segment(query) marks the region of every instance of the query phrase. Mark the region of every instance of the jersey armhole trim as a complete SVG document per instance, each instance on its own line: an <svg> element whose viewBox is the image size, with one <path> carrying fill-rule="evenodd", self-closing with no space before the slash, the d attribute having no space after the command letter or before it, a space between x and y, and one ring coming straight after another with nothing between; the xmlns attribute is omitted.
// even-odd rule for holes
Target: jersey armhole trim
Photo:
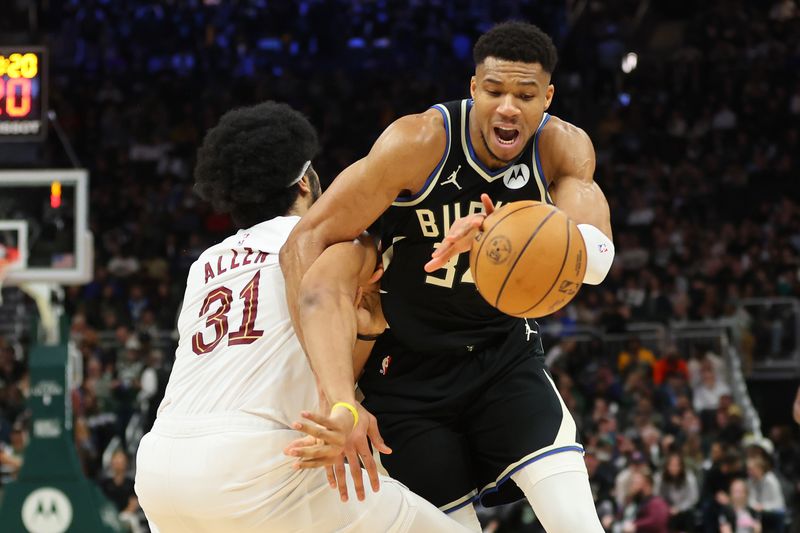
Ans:
<svg viewBox="0 0 800 533"><path fill-rule="evenodd" d="M539 136L542 130L552 116L548 113L544 113L542 121L534 137L533 156L534 154L534 171L539 182L542 188L542 200L550 204L554 204L549 194L549 184L544 174L540 159L539 150Z"/></svg>
<svg viewBox="0 0 800 533"><path fill-rule="evenodd" d="M446 136L446 147L441 159L435 168L429 176L421 189L416 193L410 196L398 197L391 205L403 207L415 205L423 201L434 187L440 175L445 162L449 155L451 143L451 132L449 111L442 104L433 105L431 109L437 109L442 115L444 123Z"/></svg>

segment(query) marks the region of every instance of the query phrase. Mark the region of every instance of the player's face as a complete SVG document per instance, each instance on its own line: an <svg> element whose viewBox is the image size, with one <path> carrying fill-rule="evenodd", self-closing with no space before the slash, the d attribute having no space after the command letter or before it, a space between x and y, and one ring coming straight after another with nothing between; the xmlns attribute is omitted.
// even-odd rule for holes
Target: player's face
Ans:
<svg viewBox="0 0 800 533"><path fill-rule="evenodd" d="M474 104L470 114L470 131L473 135L473 147L488 166L502 166L511 162L518 157L538 127L544 112L549 107L555 89L550 83L550 76L539 63L523 63L488 57L477 68L470 87ZM481 141L475 139L476 130L480 132Z"/></svg>

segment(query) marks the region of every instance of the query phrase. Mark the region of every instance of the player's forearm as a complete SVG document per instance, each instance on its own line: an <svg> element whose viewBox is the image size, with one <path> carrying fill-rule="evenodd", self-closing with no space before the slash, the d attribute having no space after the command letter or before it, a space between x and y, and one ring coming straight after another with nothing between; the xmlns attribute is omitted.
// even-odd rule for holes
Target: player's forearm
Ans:
<svg viewBox="0 0 800 533"><path fill-rule="evenodd" d="M304 291L301 287L298 310L298 317L303 326L305 337L305 349L323 392L331 404L341 401L352 403L355 399L354 389L355 387L353 355L354 340L356 335L356 316L352 300L345 294L334 289Z"/></svg>
<svg viewBox="0 0 800 533"><path fill-rule="evenodd" d="M303 348L306 349L305 338L303 325L299 318L298 300L301 282L305 274L316 260L325 250L326 244L314 236L313 230L304 230L300 227L295 229L290 235L287 241L281 249L279 257L282 271L284 278L287 303L294 328Z"/></svg>

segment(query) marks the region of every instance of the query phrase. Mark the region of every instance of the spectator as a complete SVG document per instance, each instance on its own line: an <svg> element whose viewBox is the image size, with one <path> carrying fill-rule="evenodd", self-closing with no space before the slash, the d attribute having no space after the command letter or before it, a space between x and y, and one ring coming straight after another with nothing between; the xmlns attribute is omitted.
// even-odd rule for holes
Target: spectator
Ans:
<svg viewBox="0 0 800 533"><path fill-rule="evenodd" d="M577 345L575 339L569 338L563 338L553 347L548 351L545 357L545 365L551 370L556 367L562 368L567 366L568 362L567 360L574 352Z"/></svg>
<svg viewBox="0 0 800 533"><path fill-rule="evenodd" d="M138 323L140 321L142 314L149 306L149 300L145 294L141 285L135 284L130 287L129 295L127 305L127 313L131 318L134 324Z"/></svg>
<svg viewBox="0 0 800 533"><path fill-rule="evenodd" d="M713 369L716 376L724 376L726 371L726 366L721 357L709 349L698 346L694 349L691 360L687 363L690 385L694 387L702 382L702 370L710 364Z"/></svg>
<svg viewBox="0 0 800 533"><path fill-rule="evenodd" d="M143 425L143 430L148 432L154 422L160 402L164 395L169 376L169 370L165 367L163 354L160 350L154 349L150 351L148 363L141 374L141 389L138 396L141 411L145 418Z"/></svg>
<svg viewBox="0 0 800 533"><path fill-rule="evenodd" d="M616 473L610 457L606 456L602 453L589 449L584 456L588 471L593 494L598 505L607 502L613 512L613 506L612 493L614 485L614 481Z"/></svg>
<svg viewBox="0 0 800 533"><path fill-rule="evenodd" d="M743 426L743 421L741 408L738 405L732 404L728 406L720 406L717 411L716 419L717 439L729 445L737 446L741 443L745 433L745 429Z"/></svg>
<svg viewBox="0 0 800 533"><path fill-rule="evenodd" d="M763 458L757 456L753 456L747 459L747 469L748 479L747 483L748 505L757 512L761 513L761 522L766 531L781 533L784 529L784 521L786 510L785 501L780 482L774 472L769 469Z"/></svg>
<svg viewBox="0 0 800 533"><path fill-rule="evenodd" d="M117 449L112 456L110 464L110 470L100 482L100 486L104 494L115 506L120 515L120 520L128 524L138 523L137 513L139 509L138 501L134 489L134 482L128 469L128 460L127 455L122 449Z"/></svg>
<svg viewBox="0 0 800 533"><path fill-rule="evenodd" d="M625 349L620 352L617 360L618 368L621 373L625 373L626 369L631 365L637 366L644 365L652 369L656 362L655 354L650 350L642 346L640 337L634 336L629 339Z"/></svg>
<svg viewBox="0 0 800 533"><path fill-rule="evenodd" d="M655 385L659 386L663 384L668 376L673 375L678 375L683 377L688 380L688 367L686 361L680 357L676 346L670 344L664 352L664 356L655 363L653 370L653 380Z"/></svg>
<svg viewBox="0 0 800 533"><path fill-rule="evenodd" d="M670 513L668 504L662 497L654 494L653 487L653 481L650 475L644 472L635 472L631 478L631 500L635 507L635 518L624 522L622 528L623 533L667 533Z"/></svg>
<svg viewBox="0 0 800 533"><path fill-rule="evenodd" d="M733 479L745 475L741 466L741 457L735 450L727 447L717 441L712 444L711 455L712 462L705 474L701 496L701 507L703 515L703 530L709 532L718 530L721 517L724 512L725 496Z"/></svg>
<svg viewBox="0 0 800 533"><path fill-rule="evenodd" d="M680 453L672 452L667 457L663 469L654 476L655 493L661 496L669 504L669 526L671 530L684 531L691 531L694 527L694 508L699 500L699 489L697 480L693 472L687 469L684 463L683 457Z"/></svg>
<svg viewBox="0 0 800 533"><path fill-rule="evenodd" d="M693 402L695 410L701 413L701 418L703 412L709 412L716 411L719 406L722 396L730 394L730 389L721 378L717 376L715 368L712 362L708 361L703 361L701 369L701 380L693 389L693 393L694 397Z"/></svg>
<svg viewBox="0 0 800 533"><path fill-rule="evenodd" d="M629 464L618 473L615 479L614 486L615 503L618 509L623 509L630 500L633 494L634 487L632 483L633 477L635 473L649 473L650 470L645 457L640 451L636 450L631 453Z"/></svg>
<svg viewBox="0 0 800 533"><path fill-rule="evenodd" d="M737 478L732 481L730 488L730 495L720 495L720 503L726 506L725 511L720 518L720 533L762 533L762 526L758 512L748 506L748 491L746 481Z"/></svg>
<svg viewBox="0 0 800 533"><path fill-rule="evenodd" d="M140 265L139 260L133 256L131 250L121 246L114 254L110 261L108 263L106 268L111 275L120 278L127 278L139 271Z"/></svg>
<svg viewBox="0 0 800 533"><path fill-rule="evenodd" d="M27 435L21 424L17 423L13 427L10 434L10 445L0 441L0 486L4 486L16 479L23 462L25 449L27 445Z"/></svg>
<svg viewBox="0 0 800 533"><path fill-rule="evenodd" d="M99 455L93 438L88 426L86 418L80 416L75 418L74 435L74 439L77 452L84 475L88 478L95 479L98 473Z"/></svg>

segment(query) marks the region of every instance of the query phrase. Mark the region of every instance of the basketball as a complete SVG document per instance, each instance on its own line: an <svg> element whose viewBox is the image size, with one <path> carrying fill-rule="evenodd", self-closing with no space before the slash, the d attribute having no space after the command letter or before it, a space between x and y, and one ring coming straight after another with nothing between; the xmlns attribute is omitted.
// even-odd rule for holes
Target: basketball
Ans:
<svg viewBox="0 0 800 533"><path fill-rule="evenodd" d="M536 201L520 201L503 205L485 219L483 229L473 241L470 254L470 268L478 290L484 299L497 309L509 315L528 318L537 318L553 313L571 301L581 286L586 267L586 251L583 239L576 225L565 213L554 206Z"/></svg>

